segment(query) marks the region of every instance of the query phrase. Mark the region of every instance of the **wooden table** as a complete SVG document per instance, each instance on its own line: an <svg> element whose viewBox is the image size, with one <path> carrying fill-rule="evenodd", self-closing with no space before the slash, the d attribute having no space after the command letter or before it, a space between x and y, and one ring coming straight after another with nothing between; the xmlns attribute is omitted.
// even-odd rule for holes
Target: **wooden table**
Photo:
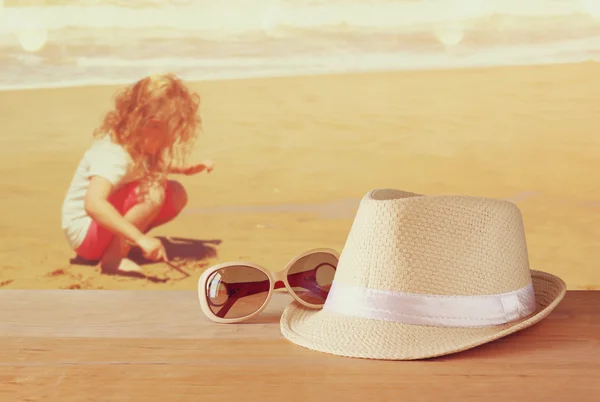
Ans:
<svg viewBox="0 0 600 402"><path fill-rule="evenodd" d="M311 351L289 343L279 332L278 320L281 312L290 299L288 294L276 294L267 312L251 323L232 325L215 325L202 315L194 292L174 291L36 291L2 290L0 294L0 401L242 401L288 400L297 401L362 401L372 399L387 401L481 400L490 401L566 401L569 396L575 401L600 401L600 291L569 291L560 306L544 321L524 331L463 353L427 361L391 362L344 358Z"/></svg>

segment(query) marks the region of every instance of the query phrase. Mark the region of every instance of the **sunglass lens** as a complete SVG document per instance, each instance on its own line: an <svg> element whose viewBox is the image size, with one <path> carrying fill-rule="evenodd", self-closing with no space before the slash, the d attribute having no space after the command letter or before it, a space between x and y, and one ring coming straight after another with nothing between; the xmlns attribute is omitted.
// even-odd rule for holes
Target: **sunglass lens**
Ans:
<svg viewBox="0 0 600 402"><path fill-rule="evenodd" d="M206 287L206 296L209 307L218 318L231 319L244 318L258 311L263 305L268 297L270 286L270 281L268 276L263 272L255 268L246 266L230 266L215 271L208 279Z"/></svg>
<svg viewBox="0 0 600 402"><path fill-rule="evenodd" d="M300 258L289 270L287 279L293 291L301 300L314 305L323 305L326 299L334 278L338 262L338 258L331 254L323 252L317 252Z"/></svg>

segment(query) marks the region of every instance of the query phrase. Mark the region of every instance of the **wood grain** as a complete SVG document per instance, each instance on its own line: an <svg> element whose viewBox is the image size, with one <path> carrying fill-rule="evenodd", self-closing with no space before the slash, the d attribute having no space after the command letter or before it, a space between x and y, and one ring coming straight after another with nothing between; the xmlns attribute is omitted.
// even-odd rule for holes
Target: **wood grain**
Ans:
<svg viewBox="0 0 600 402"><path fill-rule="evenodd" d="M343 358L307 350L285 340L279 332L278 317L290 298L278 293L261 319L241 325L215 325L202 316L194 291L1 291L0 296L0 401L190 401L246 401L288 399L294 401L336 400L361 401L371 397L386 401L415 400L561 401L569 396L578 401L596 401L600 392L600 291L570 291L556 310L538 325L492 343L461 353L427 361L391 362Z"/></svg>

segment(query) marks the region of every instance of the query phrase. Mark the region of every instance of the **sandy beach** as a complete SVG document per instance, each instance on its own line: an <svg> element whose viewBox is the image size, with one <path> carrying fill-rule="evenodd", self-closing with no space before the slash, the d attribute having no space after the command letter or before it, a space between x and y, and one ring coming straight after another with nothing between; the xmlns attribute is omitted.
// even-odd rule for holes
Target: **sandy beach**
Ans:
<svg viewBox="0 0 600 402"><path fill-rule="evenodd" d="M114 87L43 89L0 92L0 190L0 206L3 218L0 224L0 287L24 289L193 289L202 270L213 263L235 259L247 259L277 270L297 253L311 247L332 247L341 251L360 198L372 188L389 187L427 194L462 194L502 198L515 202L523 212L532 267L562 276L570 289L600 289L600 213L600 137L599 80L600 66L594 63L566 65L382 73L201 82L191 85L202 94L205 132L198 145L201 156L215 160L216 168L210 175L180 178L190 193L188 209L175 221L153 232L157 235L173 237L167 241L168 252L191 276L186 278L163 264L145 265L150 279L104 276L94 267L69 263L72 256L60 227L60 206L76 166L90 140L92 131L109 105Z"/></svg>

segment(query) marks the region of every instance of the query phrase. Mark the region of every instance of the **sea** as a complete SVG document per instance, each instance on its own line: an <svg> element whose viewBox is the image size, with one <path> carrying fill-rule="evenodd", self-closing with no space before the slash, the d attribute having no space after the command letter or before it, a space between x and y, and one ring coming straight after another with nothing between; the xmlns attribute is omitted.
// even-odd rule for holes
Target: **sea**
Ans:
<svg viewBox="0 0 600 402"><path fill-rule="evenodd" d="M489 66L560 63L595 61L600 58L600 0L212 0L47 0L0 0L0 90L48 87L82 86L129 83L151 73L172 72L187 80L208 80L356 72L459 68Z"/></svg>

